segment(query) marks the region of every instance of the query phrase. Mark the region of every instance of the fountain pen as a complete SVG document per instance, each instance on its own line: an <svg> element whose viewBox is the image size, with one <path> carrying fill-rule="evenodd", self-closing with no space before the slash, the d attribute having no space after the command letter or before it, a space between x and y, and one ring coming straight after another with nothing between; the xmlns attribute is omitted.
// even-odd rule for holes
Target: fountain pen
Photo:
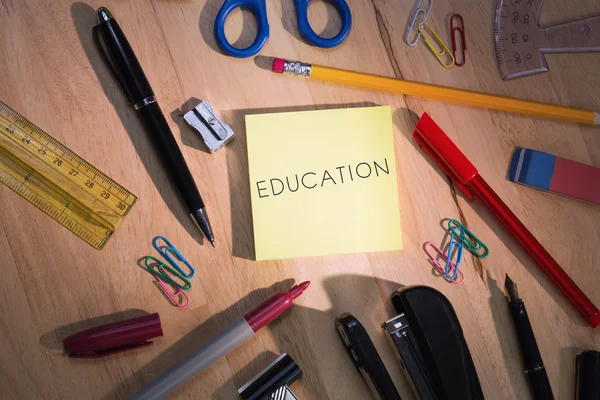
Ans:
<svg viewBox="0 0 600 400"><path fill-rule="evenodd" d="M179 147L156 100L152 89L135 54L120 27L108 9L102 7L97 10L98 23L93 30L93 36L100 52L125 93L126 97L142 120L157 149L160 153L163 164L187 206L192 218L207 239L215 247L215 240L203 201Z"/></svg>
<svg viewBox="0 0 600 400"><path fill-rule="evenodd" d="M517 285L506 274L505 283L505 290L509 302L509 306L516 330L519 343L525 364L525 372L529 379L532 391L536 400L552 400L554 399L549 381L533 331L524 303L518 296Z"/></svg>

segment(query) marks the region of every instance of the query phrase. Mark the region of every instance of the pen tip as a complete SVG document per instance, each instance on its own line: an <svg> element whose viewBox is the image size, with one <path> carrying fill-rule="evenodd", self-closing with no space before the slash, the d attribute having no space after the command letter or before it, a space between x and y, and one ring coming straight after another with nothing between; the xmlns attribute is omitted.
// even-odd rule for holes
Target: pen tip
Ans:
<svg viewBox="0 0 600 400"><path fill-rule="evenodd" d="M216 248L216 244L214 239L210 240L211 245L212 243L213 248Z"/></svg>
<svg viewBox="0 0 600 400"><path fill-rule="evenodd" d="M310 281L306 281L302 283L299 283L301 284L295 286L289 290L289 294L291 294L294 299L295 299L301 295L308 287L310 285Z"/></svg>
<svg viewBox="0 0 600 400"><path fill-rule="evenodd" d="M508 298L510 302L517 300L518 300L518 295L517 286L515 282L506 274L505 281L505 291Z"/></svg>

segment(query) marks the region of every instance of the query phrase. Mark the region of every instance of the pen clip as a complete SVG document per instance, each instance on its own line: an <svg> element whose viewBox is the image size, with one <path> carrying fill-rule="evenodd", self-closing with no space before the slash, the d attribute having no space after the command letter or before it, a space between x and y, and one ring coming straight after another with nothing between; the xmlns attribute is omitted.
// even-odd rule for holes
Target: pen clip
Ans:
<svg viewBox="0 0 600 400"><path fill-rule="evenodd" d="M133 105L134 104L127 92L122 82L121 76L119 74L102 38L100 32L100 25L95 25L92 30L93 39L105 63L117 81L123 92L128 102Z"/></svg>
<svg viewBox="0 0 600 400"><path fill-rule="evenodd" d="M430 155L442 170L446 173L458 188L460 188L470 201L474 196L472 191L468 187L461 183L457 177L420 134L415 130L414 138L420 145L423 149L426 152Z"/></svg>

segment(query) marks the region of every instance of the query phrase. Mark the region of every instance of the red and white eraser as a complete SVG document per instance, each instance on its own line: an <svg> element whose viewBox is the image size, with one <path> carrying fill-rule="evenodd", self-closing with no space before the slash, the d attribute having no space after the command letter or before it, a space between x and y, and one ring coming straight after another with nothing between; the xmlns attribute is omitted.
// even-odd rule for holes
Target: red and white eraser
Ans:
<svg viewBox="0 0 600 400"><path fill-rule="evenodd" d="M274 58L272 67L272 71L278 73L283 73L284 68L285 60L280 58Z"/></svg>

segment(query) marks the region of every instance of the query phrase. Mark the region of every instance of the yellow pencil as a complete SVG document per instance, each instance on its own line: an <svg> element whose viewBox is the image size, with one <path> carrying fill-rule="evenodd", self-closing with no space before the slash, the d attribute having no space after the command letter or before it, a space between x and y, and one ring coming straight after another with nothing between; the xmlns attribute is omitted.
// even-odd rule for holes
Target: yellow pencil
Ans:
<svg viewBox="0 0 600 400"><path fill-rule="evenodd" d="M355 72L276 58L273 63L273 72L290 74L330 82L415 96L452 102L498 110L592 125L600 125L600 112L519 99L502 96L430 84L402 80L364 73Z"/></svg>

